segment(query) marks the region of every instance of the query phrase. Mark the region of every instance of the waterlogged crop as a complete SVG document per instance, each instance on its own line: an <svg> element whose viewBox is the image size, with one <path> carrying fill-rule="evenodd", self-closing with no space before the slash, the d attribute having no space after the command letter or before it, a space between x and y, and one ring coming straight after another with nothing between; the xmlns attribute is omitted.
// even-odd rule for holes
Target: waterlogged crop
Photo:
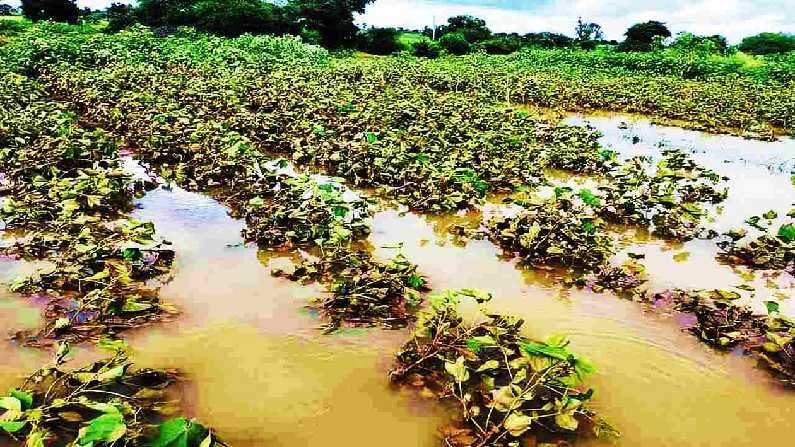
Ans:
<svg viewBox="0 0 795 447"><path fill-rule="evenodd" d="M596 269L607 262L614 252L612 237L605 232L605 223L592 205L596 204L595 199L590 193L581 192L576 195L571 189L557 188L550 198L534 196L520 202L523 206L522 210L512 215L497 216L485 223L491 238L506 250L516 253L532 264L554 265L582 269Z"/></svg>
<svg viewBox="0 0 795 447"><path fill-rule="evenodd" d="M482 304L490 299L489 295L473 290L443 292L430 298L430 308L422 312L414 335L398 354L395 366L390 375L392 381L400 385L417 389L421 395L437 399L456 411L456 421L440 430L446 445L463 447L472 445L507 446L539 442L563 441L576 435L613 437L619 433L587 407L594 391L583 386L583 380L594 371L594 366L567 350L568 342L564 336L552 336L542 343L528 339L521 335L522 321L512 317L487 314L474 323L465 323L455 308L462 297L470 297Z"/></svg>
<svg viewBox="0 0 795 447"><path fill-rule="evenodd" d="M376 324L388 328L397 328L404 327L414 318L413 314L422 300L421 292L428 290L426 278L417 273L417 267L400 254L385 262L376 261L368 251L352 250L346 247L328 249L318 260L307 259L295 267L292 272L277 270L271 272L276 276L283 276L295 281L305 283L317 281L328 284L330 296L320 299L320 307L330 321L327 325L327 330L334 330L345 322L357 325L371 325Z"/></svg>
<svg viewBox="0 0 795 447"><path fill-rule="evenodd" d="M759 269L774 269L787 271L791 274L795 274L795 226L791 221L780 224L776 230L772 220L779 217L773 210L761 217L753 216L746 221L747 224L762 233L755 237L749 236L749 232L745 227L727 231L717 243L723 252L719 254L719 258L727 262L737 264L744 264Z"/></svg>
<svg viewBox="0 0 795 447"><path fill-rule="evenodd" d="M683 239L692 238L701 232L700 224L707 214L706 205L719 203L727 197L727 189L720 188L721 178L715 173L699 166L684 152L676 150L663 150L664 158L654 165L645 157L635 157L619 165L607 174L608 184L599 188L605 204L600 213L607 220L617 223L651 226L652 233L661 237Z"/></svg>
<svg viewBox="0 0 795 447"><path fill-rule="evenodd" d="M144 187L123 170L115 139L100 129L85 129L65 104L50 100L34 83L18 75L5 74L0 89L3 129L0 139L0 169L3 173L3 198L0 216L6 228L19 230L18 237L3 249L4 253L19 258L48 260L49 264L30 276L18 279L10 285L11 290L46 300L44 327L31 334L18 334L24 341L31 344L42 343L47 339L82 339L95 337L111 330L119 330L162 318L172 310L160 302L156 291L146 281L168 273L175 254L157 241L153 224L127 219L126 213L132 208L133 194Z"/></svg>
<svg viewBox="0 0 795 447"><path fill-rule="evenodd" d="M225 445L198 422L181 418L165 420L179 409L167 389L180 379L174 371L133 368L131 361L122 353L118 353L112 358L96 362L81 368L70 370L62 366L69 349L61 344L54 362L29 376L21 389L13 389L0 398L0 439L24 440L27 447L42 447L46 445L65 445L77 447L112 445L135 447L208 447Z"/></svg>
<svg viewBox="0 0 795 447"><path fill-rule="evenodd" d="M755 314L749 307L736 303L740 296L737 292L722 290L684 290L676 289L656 294L650 300L657 306L671 306L677 310L695 315L696 323L687 329L707 344L719 349L730 349L739 347L761 360L782 383L791 386L795 386L795 321L779 312L779 303L771 301L766 302L768 316Z"/></svg>

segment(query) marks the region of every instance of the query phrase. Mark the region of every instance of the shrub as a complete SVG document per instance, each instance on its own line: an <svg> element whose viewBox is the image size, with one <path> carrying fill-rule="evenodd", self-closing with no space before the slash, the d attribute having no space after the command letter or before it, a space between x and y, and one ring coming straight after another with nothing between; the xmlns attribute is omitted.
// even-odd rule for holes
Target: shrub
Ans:
<svg viewBox="0 0 795 447"><path fill-rule="evenodd" d="M120 3L112 3L107 10L107 16L108 24L106 31L111 33L120 31L129 27L136 23L136 19L133 8L131 5Z"/></svg>
<svg viewBox="0 0 795 447"><path fill-rule="evenodd" d="M387 55L397 52L403 49L403 45L399 41L400 32L394 28L370 28L359 33L359 49L370 54Z"/></svg>
<svg viewBox="0 0 795 447"><path fill-rule="evenodd" d="M742 51L747 53L761 55L783 53L795 51L795 36L782 33L771 33L767 32L758 34L754 36L746 37L741 43L738 48Z"/></svg>
<svg viewBox="0 0 795 447"><path fill-rule="evenodd" d="M440 38L439 43L448 53L455 55L463 55L470 52L471 46L462 33L451 33L450 34L446 34Z"/></svg>
<svg viewBox="0 0 795 447"><path fill-rule="evenodd" d="M442 49L438 42L429 39L425 38L415 42L411 46L411 51L414 56L419 57L424 57L433 59L437 58L440 54Z"/></svg>
<svg viewBox="0 0 795 447"><path fill-rule="evenodd" d="M510 54L516 52L523 46L523 42L519 38L511 37L496 37L482 42L477 46L490 54Z"/></svg>

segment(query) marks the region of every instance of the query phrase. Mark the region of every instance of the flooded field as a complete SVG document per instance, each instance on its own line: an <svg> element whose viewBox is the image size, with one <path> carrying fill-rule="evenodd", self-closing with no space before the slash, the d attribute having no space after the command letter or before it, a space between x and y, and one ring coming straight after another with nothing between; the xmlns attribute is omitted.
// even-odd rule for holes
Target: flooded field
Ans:
<svg viewBox="0 0 795 447"><path fill-rule="evenodd" d="M242 242L243 223L229 217L225 208L210 198L176 188L157 188L138 201L134 218L152 221L177 252L175 274L160 294L183 311L176 321L127 333L137 363L151 367L180 368L191 380L180 402L187 413L209 423L234 446L386 445L391 446L437 446L436 430L447 417L433 403L394 391L386 379L393 355L408 335L408 330L344 329L328 336L320 333L318 315L305 307L309 300L324 293L320 286L304 286L270 276L270 269L291 264L291 256L262 251ZM778 387L768 374L739 352L716 353L685 332L677 317L652 311L608 293L600 294L561 286L551 271L522 268L488 240L456 244L446 230L452 222L479 220L479 212L445 216L423 216L397 209L386 209L375 214L370 241L378 257L389 258L399 249L425 273L434 289L478 288L494 294L491 309L523 317L528 337L541 338L552 333L569 333L574 352L582 353L599 367L592 382L597 391L595 407L622 431L622 446L751 446L787 444L795 412L795 396ZM784 215L795 200L789 177L795 161L794 140L765 143L657 126L619 116L590 117L574 116L567 122L592 125L603 133L602 144L624 157L641 154L657 157L661 146L690 150L698 162L728 177L729 195L712 227L722 231L740 223L750 215L773 209ZM746 284L743 298L758 308L764 300L776 299L785 313L793 315L793 278L785 273L775 275L722 265L715 260L716 247L712 241L696 240L677 245L636 234L622 252L644 253L652 288L710 288ZM2 341L0 385L8 387L50 354ZM0 298L0 324L16 330L38 325L38 308L5 291ZM3 262L3 277L12 278L23 267L17 262Z"/></svg>

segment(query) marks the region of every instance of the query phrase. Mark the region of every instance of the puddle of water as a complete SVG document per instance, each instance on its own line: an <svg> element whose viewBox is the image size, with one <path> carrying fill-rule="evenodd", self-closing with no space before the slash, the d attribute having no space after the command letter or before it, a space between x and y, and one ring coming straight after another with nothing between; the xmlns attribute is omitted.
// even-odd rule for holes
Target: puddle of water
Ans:
<svg viewBox="0 0 795 447"><path fill-rule="evenodd" d="M177 255L174 278L160 293L184 311L176 324L138 330L128 336L140 366L179 368L192 380L191 391L181 400L187 411L222 433L226 441L237 447L269 445L275 446L332 445L371 446L374 442L388 446L435 445L435 430L445 418L431 405L419 406L391 390L386 378L392 355L407 337L406 331L348 330L331 336L321 335L318 316L306 310L306 302L322 293L320 286L304 286L269 276L271 267L284 267L287 255L257 252L256 247L244 245L240 235L243 224L229 217L225 209L209 198L175 188L171 191L160 189L147 193L133 217L155 221L159 235L172 242Z"/></svg>
<svg viewBox="0 0 795 447"><path fill-rule="evenodd" d="M431 219L392 211L378 214L375 219L374 246L379 247L402 243L404 253L426 273L435 289L472 287L494 293L491 310L517 315L525 319L525 331L530 337L541 338L556 332L570 334L573 349L595 362L599 370L591 382L596 390L596 407L623 431L622 446L726 445L739 446L777 445L790 441L787 430L795 413L795 396L773 386L769 375L764 371L755 369L749 360L733 355L715 353L681 330L672 319L652 314L644 314L638 305L606 294L600 295L578 290L566 291L557 288L542 271L522 271L500 257L500 251L487 241L472 241L465 248L454 245L440 230L445 226L444 219ZM394 249L380 247L376 252L382 256L392 256Z"/></svg>
<svg viewBox="0 0 795 447"><path fill-rule="evenodd" d="M691 154L697 163L730 179L725 183L729 190L728 199L719 205L714 221L705 223L707 227L722 232L742 226L744 220L753 215L759 215L774 209L780 217L771 225L776 229L783 222L788 211L795 206L795 188L790 181L795 169L795 139L783 138L775 142L765 142L724 135L715 135L668 126L655 125L646 120L615 114L595 115L574 115L565 120L567 124L592 126L603 135L600 139L602 146L616 151L622 159L644 154L656 160L661 158L661 148L681 149ZM743 295L744 302L759 312L765 312L764 301L771 300L779 301L783 313L795 316L795 300L786 299L795 295L795 278L785 273L752 271L720 264L715 261L715 255L720 252L714 241L693 240L677 246L658 239L640 237L637 244L631 244L623 251L645 254L643 262L650 274L650 284L654 290L670 288L731 288L738 285L754 287L753 291L733 289Z"/></svg>

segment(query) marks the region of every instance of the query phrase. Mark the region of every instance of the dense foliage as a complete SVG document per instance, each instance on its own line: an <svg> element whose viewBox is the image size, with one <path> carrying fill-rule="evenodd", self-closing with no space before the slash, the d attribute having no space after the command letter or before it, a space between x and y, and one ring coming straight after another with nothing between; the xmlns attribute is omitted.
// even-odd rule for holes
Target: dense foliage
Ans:
<svg viewBox="0 0 795 447"><path fill-rule="evenodd" d="M752 54L757 54L764 55L768 54L785 53L795 51L795 36L782 33L771 33L767 32L744 38L738 48L742 51Z"/></svg>
<svg viewBox="0 0 795 447"><path fill-rule="evenodd" d="M61 22L76 23L79 15L79 10L75 0L22 0L21 7L24 16L35 22L43 20L51 20Z"/></svg>

